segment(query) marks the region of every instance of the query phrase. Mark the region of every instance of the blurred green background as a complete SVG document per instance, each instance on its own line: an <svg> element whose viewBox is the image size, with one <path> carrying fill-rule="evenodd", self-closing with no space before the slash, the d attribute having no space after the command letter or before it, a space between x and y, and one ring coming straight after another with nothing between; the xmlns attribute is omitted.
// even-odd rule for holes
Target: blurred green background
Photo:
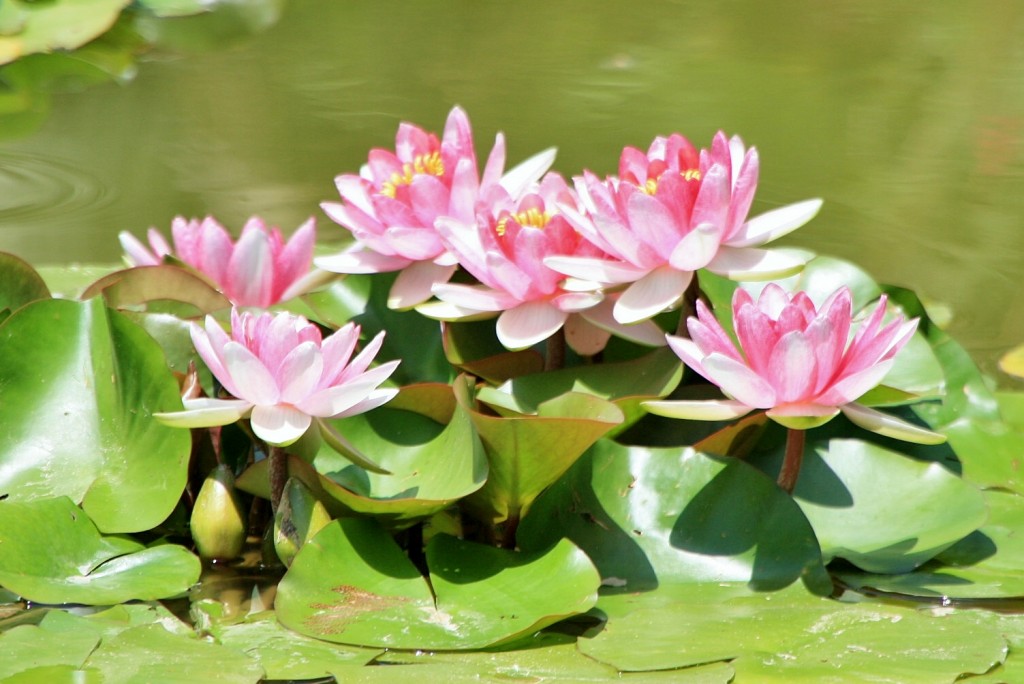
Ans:
<svg viewBox="0 0 1024 684"><path fill-rule="evenodd" d="M116 79L66 68L75 58L65 54L59 75L39 57L0 68L0 247L36 264L116 261L119 230L168 229L174 215L214 215L235 231L254 213L289 231L310 215L319 216L322 239L345 234L320 213L318 202L336 198L333 176L358 170L372 146L392 147L396 125L404 119L438 132L451 105L461 104L470 114L482 158L498 130L506 132L512 163L548 146L560 148L555 169L568 176L587 168L602 174L614 172L623 145L646 147L654 136L679 131L704 146L718 128L741 136L760 151L763 168L754 213L812 196L826 199L821 216L782 242L853 260L883 281L907 286L953 309L952 331L990 371L999 355L1024 339L1024 82L1024 2L895 3L888 0L666 2L428 0L424 1L238 0L204 15L171 19L141 16L119 24L105 42L118 48L90 47Z"/></svg>

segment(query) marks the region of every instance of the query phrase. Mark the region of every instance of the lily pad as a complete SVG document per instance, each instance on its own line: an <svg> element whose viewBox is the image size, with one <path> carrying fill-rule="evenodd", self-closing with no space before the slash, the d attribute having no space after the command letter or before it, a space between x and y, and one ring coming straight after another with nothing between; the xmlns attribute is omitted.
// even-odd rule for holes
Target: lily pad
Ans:
<svg viewBox="0 0 1024 684"><path fill-rule="evenodd" d="M988 514L984 498L978 489L936 463L921 462L870 443L852 439L832 439L825 442L813 442L808 446L794 496L813 527L826 561L839 556L868 571L883 573L909 572L983 525Z"/></svg>
<svg viewBox="0 0 1024 684"><path fill-rule="evenodd" d="M111 308L123 308L160 300L171 300L191 305L199 315L230 307L230 301L202 276L187 268L174 265L159 265L129 268L106 275L90 285L82 294L80 298L87 299L101 294Z"/></svg>
<svg viewBox="0 0 1024 684"><path fill-rule="evenodd" d="M483 487L465 501L480 519L492 525L509 521L513 528L538 495L562 476L581 454L603 435L622 423L624 417L621 410L610 402L589 394L570 392L538 404L536 415L494 416L470 408L469 415L485 446L490 467L488 478ZM456 397L462 405L468 407L468 392L457 392Z"/></svg>
<svg viewBox="0 0 1024 684"><path fill-rule="evenodd" d="M293 459L289 465L289 475L299 478L336 515L372 515L394 527L405 527L426 518L480 488L488 476L486 457L466 410L454 402L451 385L425 384L405 388L388 405L363 414L330 423L363 453L372 454L389 474L372 473L355 465L326 445L316 454L311 468ZM245 491L269 498L266 460L251 467L238 480L238 486ZM435 418L447 420L447 426L435 422Z"/></svg>
<svg viewBox="0 0 1024 684"><path fill-rule="evenodd" d="M626 671L644 671L731 660L739 682L851 682L878 681L927 684L954 680L963 674L984 672L1006 658L1006 641L982 616L960 613L941 617L911 608L871 604L846 604L810 595L797 586L780 592L758 594L734 585L677 585L648 595L608 597L601 604L614 603L608 625L594 637L581 639L578 647L586 655ZM627 601L633 609L623 613Z"/></svg>
<svg viewBox="0 0 1024 684"><path fill-rule="evenodd" d="M7 309L13 310L32 301L50 298L50 293L45 283L36 271L28 264L16 256L6 253L0 252L0 311Z"/></svg>
<svg viewBox="0 0 1024 684"><path fill-rule="evenodd" d="M613 402L624 412L625 420L614 432L619 432L631 425L647 413L640 406L640 401L667 396L682 379L683 367L678 357L669 348L661 348L634 360L624 362L572 367L544 373L521 376L508 381L496 388L485 387L478 391L476 398L498 410L504 409L523 414L537 412L539 405L568 392L577 392L591 394Z"/></svg>
<svg viewBox="0 0 1024 684"><path fill-rule="evenodd" d="M1024 497L1011 492L985 491L984 496L990 511L989 520L981 529L960 541L914 572L900 575L881 575L846 572L839 574L840 579L849 587L871 593L884 592L902 596L927 597L937 599L960 599L979 600L1012 598L1018 600L1024 598L1024 541L1019 534L1024 525Z"/></svg>
<svg viewBox="0 0 1024 684"><path fill-rule="evenodd" d="M563 534L583 548L596 564L609 591L628 592L650 591L666 584L712 582L744 582L761 589L780 589L801 578L817 592L830 593L832 585L821 563L821 553L809 523L795 502L762 473L740 460L712 457L688 447L652 448L620 445L610 440L601 440L554 486L539 498L519 529L519 541L523 548L542 548Z"/></svg>
<svg viewBox="0 0 1024 684"><path fill-rule="evenodd" d="M5 550L0 556L0 584L28 599L41 603L113 604L134 599L151 600L181 594L199 578L200 560L182 547L169 544L147 547L123 537L102 537L86 515L66 497L25 502L7 501L0 503L0 545Z"/></svg>
<svg viewBox="0 0 1024 684"><path fill-rule="evenodd" d="M177 385L156 342L134 323L95 300L82 303L63 300L42 300L23 307L0 326L0 403L4 408L4 429L0 434L0 492L17 501L64 495L79 503L103 532L131 532L150 529L165 519L177 503L185 482L191 442L188 432L164 426L151 417L154 412L181 409Z"/></svg>
<svg viewBox="0 0 1024 684"><path fill-rule="evenodd" d="M546 551L526 553L497 549L438 535L428 543L426 554L430 575L429 585L382 527L368 519L340 519L327 526L300 550L278 588L275 611L284 625L300 633L339 643L385 648L455 650L480 648L528 634L565 617L587 611L596 601L599 578L588 558L570 542L564 540Z"/></svg>
<svg viewBox="0 0 1024 684"><path fill-rule="evenodd" d="M7 31L0 38L0 64L7 63L24 55L61 49L73 49L81 46L108 30L131 0L56 0L52 2L27 2L23 0L4 0L4 11L9 19L12 12L18 15L16 25L5 25Z"/></svg>

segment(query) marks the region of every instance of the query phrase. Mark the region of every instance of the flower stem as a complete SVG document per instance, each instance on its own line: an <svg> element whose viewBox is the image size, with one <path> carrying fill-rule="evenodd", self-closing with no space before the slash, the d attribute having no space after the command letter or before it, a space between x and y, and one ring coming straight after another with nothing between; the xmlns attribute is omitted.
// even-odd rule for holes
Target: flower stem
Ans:
<svg viewBox="0 0 1024 684"><path fill-rule="evenodd" d="M288 476L287 454L283 448L278 446L271 446L268 457L269 461L269 480L272 511L276 513L280 503Z"/></svg>
<svg viewBox="0 0 1024 684"><path fill-rule="evenodd" d="M698 277L694 275L683 294L682 301L680 307L680 314L675 335L681 337L689 339L690 335L688 330L687 323L688 318L696 313L696 303L702 294L699 286Z"/></svg>
<svg viewBox="0 0 1024 684"><path fill-rule="evenodd" d="M797 481L802 462L806 436L805 431L791 428L787 432L787 438L784 458L777 481L778 485L788 493L792 494Z"/></svg>
<svg viewBox="0 0 1024 684"><path fill-rule="evenodd" d="M564 329L560 327L552 336L548 338L546 348L545 370L556 370L564 367L566 350L566 342Z"/></svg>

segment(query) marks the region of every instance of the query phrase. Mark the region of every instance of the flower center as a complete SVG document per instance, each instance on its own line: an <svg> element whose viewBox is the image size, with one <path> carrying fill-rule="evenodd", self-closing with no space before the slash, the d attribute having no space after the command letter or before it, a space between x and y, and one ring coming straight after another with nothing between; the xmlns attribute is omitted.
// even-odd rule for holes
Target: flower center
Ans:
<svg viewBox="0 0 1024 684"><path fill-rule="evenodd" d="M652 196L656 194L661 175L648 178L640 188L642 192ZM680 171L681 178L685 181L700 181L702 177L701 171L697 167Z"/></svg>
<svg viewBox="0 0 1024 684"><path fill-rule="evenodd" d="M438 150L430 153L417 155L412 162L403 163L401 174L398 172L392 173L390 179L382 184L380 193L395 199L398 187L411 184L416 175L426 174L441 178L445 172L444 163Z"/></svg>
<svg viewBox="0 0 1024 684"><path fill-rule="evenodd" d="M512 213L508 213L499 220L495 229L497 235L502 236L507 232L507 226L509 221L514 221L523 227L529 227L543 229L548 223L552 217L550 213L535 208L531 208L524 211Z"/></svg>

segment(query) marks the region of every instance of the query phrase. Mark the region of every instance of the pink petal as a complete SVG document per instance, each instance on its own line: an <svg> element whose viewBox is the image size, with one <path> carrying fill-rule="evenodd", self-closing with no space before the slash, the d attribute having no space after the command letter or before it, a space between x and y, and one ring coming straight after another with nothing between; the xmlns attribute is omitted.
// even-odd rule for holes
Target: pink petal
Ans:
<svg viewBox="0 0 1024 684"><path fill-rule="evenodd" d="M669 264L678 270L695 271L708 265L715 257L719 249L722 228L721 224L700 223L690 232L673 248L669 258Z"/></svg>
<svg viewBox="0 0 1024 684"><path fill-rule="evenodd" d="M403 257L385 255L359 247L330 256L318 257L313 261L317 267L330 272L349 274L363 274L389 272L402 269L413 262Z"/></svg>
<svg viewBox="0 0 1024 684"><path fill-rule="evenodd" d="M206 330L194 323L190 327L191 338L196 351L214 376L227 391L234 396L239 396L238 391L224 363L221 353L223 349L231 340L213 317L208 315L205 320Z"/></svg>
<svg viewBox="0 0 1024 684"><path fill-rule="evenodd" d="M851 422L861 427L885 436L915 443L932 445L946 442L945 436L875 410L851 402L839 408Z"/></svg>
<svg viewBox="0 0 1024 684"><path fill-rule="evenodd" d="M717 225L720 231L724 228L729 208L731 174L723 167L716 164L709 168L703 175L699 192L692 211L691 220L691 225L710 224Z"/></svg>
<svg viewBox="0 0 1024 684"><path fill-rule="evenodd" d="M250 350L237 342L232 341L225 345L223 352L223 358L226 369L237 391L237 397L258 405L270 405L278 402L280 393L273 376L260 359L255 356Z"/></svg>
<svg viewBox="0 0 1024 684"><path fill-rule="evenodd" d="M805 260L794 254L777 251L762 250L748 247L737 248L721 245L716 255L705 267L712 272L734 280L751 281L770 280L784 278L799 272L804 268Z"/></svg>
<svg viewBox="0 0 1024 684"><path fill-rule="evenodd" d="M665 332L652 321L648 320L629 325L622 324L615 320L613 315L614 299L607 297L600 303L578 315L591 324L619 337L645 346L658 347L666 345ZM570 322L578 316L570 316Z"/></svg>
<svg viewBox="0 0 1024 684"><path fill-rule="evenodd" d="M319 390L300 402L296 404L297 408L310 415L320 417L333 417L347 410L366 399L377 386L396 368L397 362L389 362L351 381L340 385L336 385Z"/></svg>
<svg viewBox="0 0 1024 684"><path fill-rule="evenodd" d="M756 246L764 244L787 234L809 222L819 211L823 203L821 199L811 199L789 205L763 213L747 221L739 228L735 234L723 242L729 246L738 248Z"/></svg>
<svg viewBox="0 0 1024 684"><path fill-rule="evenodd" d="M235 304L242 306L254 306L265 307L271 305L273 290L273 257L268 236L264 231L252 230L242 235L235 247L234 251L228 264L224 286L225 291Z"/></svg>
<svg viewBox="0 0 1024 684"><path fill-rule="evenodd" d="M152 266L160 264L163 259L157 254L150 252L145 245L130 233L126 231L121 231L118 235L119 241L128 261L131 266Z"/></svg>
<svg viewBox="0 0 1024 684"><path fill-rule="evenodd" d="M617 321L626 324L635 323L649 318L675 305L683 295L693 276L692 272L675 270L670 267L662 267L654 270L632 284L622 293L615 305L614 314Z"/></svg>
<svg viewBox="0 0 1024 684"><path fill-rule="evenodd" d="M765 379L759 376L745 365L731 358L714 352L702 360L702 373L721 388L729 396L753 408L772 408L777 402L777 397L774 389Z"/></svg>
<svg viewBox="0 0 1024 684"><path fill-rule="evenodd" d="M554 334L564 323L568 315L546 302L537 301L525 303L505 311L499 316L496 327L498 339L505 348L514 351L528 348Z"/></svg>
<svg viewBox="0 0 1024 684"><path fill-rule="evenodd" d="M781 336L774 348L769 359L766 378L776 390L776 403L788 403L810 398L817 381L817 363L812 346L802 331L791 331Z"/></svg>
<svg viewBox="0 0 1024 684"><path fill-rule="evenodd" d="M739 401L722 400L687 401L681 400L641 401L641 406L650 413L666 417L691 420L714 421L726 421L735 419L750 413L751 407Z"/></svg>
<svg viewBox="0 0 1024 684"><path fill-rule="evenodd" d="M704 369L703 364L706 355L702 349L690 339L668 335L666 337L669 346L684 363L694 371L709 380L714 381Z"/></svg>
<svg viewBox="0 0 1024 684"><path fill-rule="evenodd" d="M742 143L735 136L730 142L730 152L732 156L732 186L730 204L723 232L723 242L728 243L741 230L752 203L758 181L759 159L756 150L752 148L744 155Z"/></svg>
<svg viewBox="0 0 1024 684"><path fill-rule="evenodd" d="M843 377L826 389L817 399L819 403L836 406L856 400L868 391L878 385L889 371L894 361L890 359Z"/></svg>
<svg viewBox="0 0 1024 684"><path fill-rule="evenodd" d="M516 298L504 292L480 285L478 286L453 283L436 284L433 289L436 296L443 301L462 308L480 311L503 311L513 307L520 303Z"/></svg>
<svg viewBox="0 0 1024 684"><path fill-rule="evenodd" d="M372 391L366 399L333 416L335 418L343 418L367 412L388 402L398 394L398 389L385 388Z"/></svg>
<svg viewBox="0 0 1024 684"><path fill-rule="evenodd" d="M153 413L153 417L159 420L162 424L178 427L197 428L218 426L231 424L244 417L252 409L252 404L243 400L212 399L203 397L184 401L185 411Z"/></svg>
<svg viewBox="0 0 1024 684"><path fill-rule="evenodd" d="M634 192L629 198L626 206L629 226L635 238L645 243L661 254L666 254L675 247L683 235L684 227L679 225L667 207L654 197L641 192Z"/></svg>
<svg viewBox="0 0 1024 684"><path fill-rule="evenodd" d="M324 386L331 384L339 377L346 367L358 341L361 329L351 322L346 324L325 339L321 346L324 368L322 375Z"/></svg>
<svg viewBox="0 0 1024 684"><path fill-rule="evenodd" d="M281 301L284 293L291 285L309 271L312 263L316 237L315 219L310 218L296 230L280 252L274 257L274 286L273 301Z"/></svg>
<svg viewBox="0 0 1024 684"><path fill-rule="evenodd" d="M549 148L530 157L504 174L500 181L500 185L514 198L519 198L529 186L538 181L554 162L557 152L555 148Z"/></svg>
<svg viewBox="0 0 1024 684"><path fill-rule="evenodd" d="M577 353L583 356L593 356L604 349L610 337L611 333L592 323L581 315L570 315L565 322L563 327L567 345Z"/></svg>
<svg viewBox="0 0 1024 684"><path fill-rule="evenodd" d="M311 416L291 406L277 405L266 406L258 405L253 408L250 418L250 424L254 433L268 444L280 446L286 446L295 442L304 434L311 424Z"/></svg>
<svg viewBox="0 0 1024 684"><path fill-rule="evenodd" d="M374 209L370 195L368 182L359 176L351 174L345 174L335 177L335 184L342 199L359 210L363 215L374 216ZM331 206L341 206L332 202Z"/></svg>
<svg viewBox="0 0 1024 684"><path fill-rule="evenodd" d="M543 261L544 265L553 270L568 276L591 282L613 284L634 282L648 273L649 269L637 267L624 261L615 261L602 258L558 255L545 257Z"/></svg>
<svg viewBox="0 0 1024 684"><path fill-rule="evenodd" d="M388 296L387 305L390 309L400 310L409 309L430 299L433 294L432 289L435 285L447 283L457 268L457 265L441 266L429 261L418 261L402 269L392 286Z"/></svg>
<svg viewBox="0 0 1024 684"><path fill-rule="evenodd" d="M280 401L286 403L295 403L307 396L317 387L324 370L324 360L320 348L314 342L303 342L290 351L281 362L276 372L276 384L281 388Z"/></svg>

